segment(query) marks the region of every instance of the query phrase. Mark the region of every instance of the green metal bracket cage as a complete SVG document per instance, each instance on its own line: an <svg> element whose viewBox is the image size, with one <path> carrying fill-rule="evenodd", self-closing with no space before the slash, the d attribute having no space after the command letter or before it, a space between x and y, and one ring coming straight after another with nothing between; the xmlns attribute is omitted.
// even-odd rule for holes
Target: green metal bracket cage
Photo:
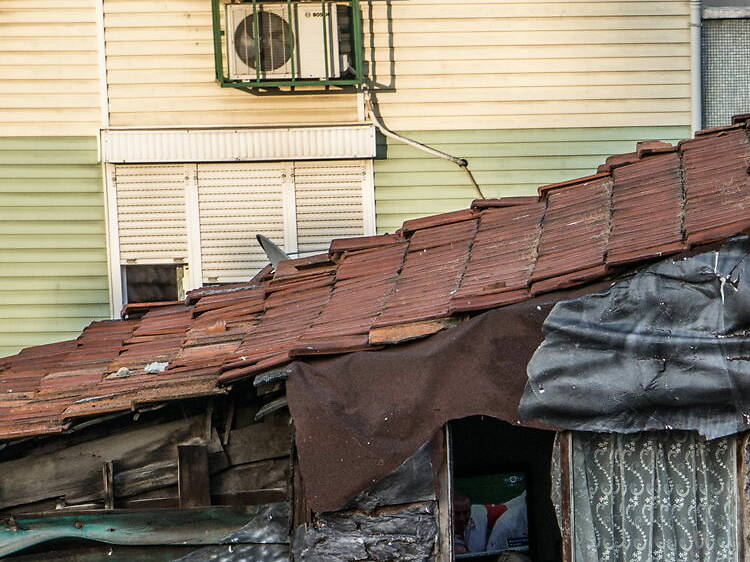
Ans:
<svg viewBox="0 0 750 562"><path fill-rule="evenodd" d="M352 56L349 75L341 78L313 79L300 77L299 57L295 46L291 52L291 78L275 79L262 77L260 68L256 68L256 79L230 79L224 69L224 50L222 39L225 35L222 23L221 7L227 4L221 0L211 0L214 47L214 56L216 79L222 87L245 89L249 90L288 87L293 90L295 86L315 86L326 89L333 87L351 87L363 84L365 80L363 54L362 19L360 0L336 1L336 5L348 6L350 12L351 56ZM330 1L313 2L301 0L286 0L288 18L292 22L293 4L320 4L323 15L322 19L324 44L324 56L327 71L329 59L326 14ZM242 3L252 6L253 16L253 34L256 39L259 35L258 24L258 6L265 3L261 0L250 0ZM255 40L256 60L261 60L260 42Z"/></svg>

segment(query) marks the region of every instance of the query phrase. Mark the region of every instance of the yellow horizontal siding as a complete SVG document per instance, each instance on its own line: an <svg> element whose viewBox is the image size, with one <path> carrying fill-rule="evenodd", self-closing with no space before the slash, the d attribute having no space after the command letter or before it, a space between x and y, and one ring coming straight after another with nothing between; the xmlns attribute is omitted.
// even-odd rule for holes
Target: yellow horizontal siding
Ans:
<svg viewBox="0 0 750 562"><path fill-rule="evenodd" d="M1 0L0 5L0 109L0 133L9 136L32 136L41 134L67 136L96 134L101 122L98 58L96 3L92 0L43 0L32 2L24 2L17 0Z"/></svg>
<svg viewBox="0 0 750 562"><path fill-rule="evenodd" d="M689 4L683 1L619 2L537 2L414 0L405 3L377 4L365 8L365 49L371 77L379 86L377 97L382 118L393 130L498 129L572 127L670 126L690 124L689 25Z"/></svg>
<svg viewBox="0 0 750 562"><path fill-rule="evenodd" d="M444 151L466 158L486 197L503 197L521 195L536 195L538 186L591 174L609 155L633 151L638 140L662 139L674 142L689 135L690 127L649 127L512 129L492 130L404 131L406 135ZM465 174L454 165L391 139L380 139L375 169L377 229L380 233L393 232L406 220L432 214L466 208L477 195Z"/></svg>
<svg viewBox="0 0 750 562"><path fill-rule="evenodd" d="M110 122L111 126L238 125L261 125L350 122L357 119L356 97L352 94L335 95L256 96L238 90L219 87L215 80L210 4L207 0L179 0L167 2L104 0L106 44Z"/></svg>
<svg viewBox="0 0 750 562"><path fill-rule="evenodd" d="M594 0L584 2L483 0L411 0L403 2L363 4L365 53L369 75L374 81L382 117L394 130L420 130L521 128L561 127L685 125L690 121L688 2L666 0L613 2ZM153 2L146 0L105 0L105 24L111 124L138 126L271 124L351 121L357 119L356 98L352 95L255 96L219 87L214 81L211 21L208 2L193 0Z"/></svg>

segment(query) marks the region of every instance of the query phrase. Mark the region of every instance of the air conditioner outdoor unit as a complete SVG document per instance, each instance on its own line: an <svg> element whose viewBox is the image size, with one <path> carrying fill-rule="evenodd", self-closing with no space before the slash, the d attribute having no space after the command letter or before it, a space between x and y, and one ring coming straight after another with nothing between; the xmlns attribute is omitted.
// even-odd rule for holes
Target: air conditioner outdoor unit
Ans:
<svg viewBox="0 0 750 562"><path fill-rule="evenodd" d="M226 5L226 31L229 69L229 78L237 80L298 79L327 79L340 77L342 73L342 63L339 46L338 10L335 2L255 2L248 2ZM345 60L343 66L344 70L349 66Z"/></svg>

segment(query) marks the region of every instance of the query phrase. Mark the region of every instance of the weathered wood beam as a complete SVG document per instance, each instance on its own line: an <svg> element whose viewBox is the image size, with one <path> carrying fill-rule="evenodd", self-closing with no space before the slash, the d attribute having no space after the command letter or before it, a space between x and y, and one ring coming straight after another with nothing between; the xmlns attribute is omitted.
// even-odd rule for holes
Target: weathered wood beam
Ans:
<svg viewBox="0 0 750 562"><path fill-rule="evenodd" d="M0 463L0 510L47 500L60 498L70 505L100 501L102 496L102 461L113 461L117 469L114 479L114 493L118 499L177 483L177 461L174 448L180 444L203 438L205 427L205 416L195 416L190 418L155 425L137 426L113 434L48 452L43 452ZM211 462L209 467L215 472L226 468L227 462L218 434L213 430L211 439L207 444Z"/></svg>
<svg viewBox="0 0 750 562"><path fill-rule="evenodd" d="M238 429L232 430L230 440L226 448L226 453L231 464L234 465L288 456L291 452L292 444L291 430L289 416L271 416L262 422L249 425Z"/></svg>
<svg viewBox="0 0 750 562"><path fill-rule="evenodd" d="M102 466L103 487L104 509L114 509L114 476L113 461L105 461Z"/></svg>
<svg viewBox="0 0 750 562"><path fill-rule="evenodd" d="M205 445L179 445L177 449L178 453L178 490L179 504L182 508L208 506L211 502L208 460L208 455Z"/></svg>

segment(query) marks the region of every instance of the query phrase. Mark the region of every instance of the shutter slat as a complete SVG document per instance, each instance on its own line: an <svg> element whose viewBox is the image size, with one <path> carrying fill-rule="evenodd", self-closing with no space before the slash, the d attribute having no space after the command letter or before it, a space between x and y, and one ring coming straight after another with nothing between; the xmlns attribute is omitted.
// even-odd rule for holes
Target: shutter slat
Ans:
<svg viewBox="0 0 750 562"><path fill-rule="evenodd" d="M364 229L362 192L365 175L365 164L361 161L328 161L324 162L295 162L295 185L298 246L300 252L310 252L325 251L333 238L361 236L365 234Z"/></svg>
<svg viewBox="0 0 750 562"><path fill-rule="evenodd" d="M203 283L247 281L268 262L267 258L255 239L256 234L261 233L283 247L284 239L284 224L282 195L284 164L272 165L265 163L198 164L198 185Z"/></svg>
<svg viewBox="0 0 750 562"><path fill-rule="evenodd" d="M116 191L118 214L118 225L121 263L137 263L144 260L170 263L187 260L187 240L184 185L185 181L183 165L116 165L114 185Z"/></svg>

